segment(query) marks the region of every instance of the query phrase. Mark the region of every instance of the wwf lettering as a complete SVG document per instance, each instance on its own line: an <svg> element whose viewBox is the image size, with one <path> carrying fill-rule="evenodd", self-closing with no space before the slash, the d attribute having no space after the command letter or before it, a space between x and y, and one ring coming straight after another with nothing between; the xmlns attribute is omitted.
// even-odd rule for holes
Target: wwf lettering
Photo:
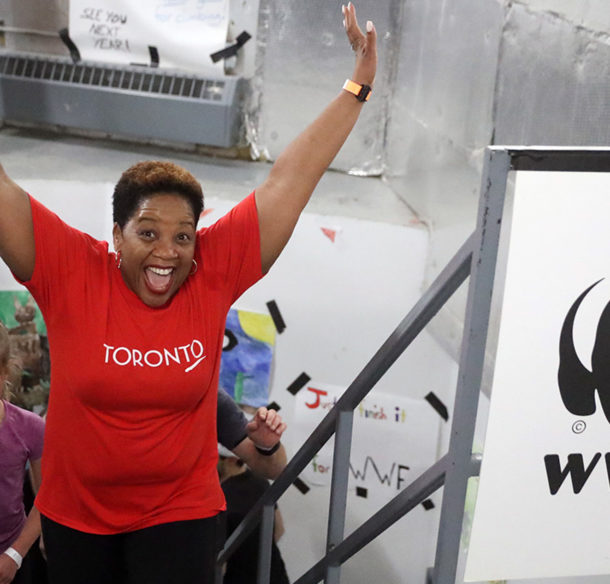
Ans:
<svg viewBox="0 0 610 584"><path fill-rule="evenodd" d="M385 472L380 469L377 463L370 455L365 458L364 464L361 468L355 467L350 461L349 468L351 475L356 481L365 482L368 476L372 476L380 484L389 487L394 487L399 491L407 480L403 474L411 468L396 462L392 463L389 470ZM317 459L317 455L313 457L311 469L314 473L322 475L331 473L332 465L321 464Z"/></svg>
<svg viewBox="0 0 610 584"><path fill-rule="evenodd" d="M402 488L402 484L408 480L401 474L405 471L408 471L410 467L408 466L393 462L388 473L381 473L375 461L371 456L367 456L364 463L362 470L353 467L350 461L350 470L354 478L357 480L365 481L367 477L367 473L370 467L379 483L391 487L395 480L395 487L398 491Z"/></svg>
<svg viewBox="0 0 610 584"><path fill-rule="evenodd" d="M579 453L568 454L567 463L563 469L561 467L561 462L558 454L549 454L543 457L550 491L551 495L556 495L567 477L570 476L574 494L579 494L582 490L602 456L598 451L585 468L585 461L583 455ZM604 457L607 477L610 483L610 453L605 453Z"/></svg>
<svg viewBox="0 0 610 584"><path fill-rule="evenodd" d="M129 366L134 367L147 367L156 368L162 366L169 366L173 364L182 365L186 365L186 372L192 370L206 358L204 346L199 340L194 339L191 343L174 347L170 349L166 348L159 350L148 350L144 351L139 349L121 346L117 347L111 346L104 343L105 354L104 361L105 364L114 364L123 367Z"/></svg>

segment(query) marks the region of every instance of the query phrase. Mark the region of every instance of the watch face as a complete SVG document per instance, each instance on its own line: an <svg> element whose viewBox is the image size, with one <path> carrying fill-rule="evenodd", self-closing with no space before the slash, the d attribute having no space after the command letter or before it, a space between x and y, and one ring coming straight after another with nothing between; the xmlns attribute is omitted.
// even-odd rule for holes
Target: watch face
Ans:
<svg viewBox="0 0 610 584"><path fill-rule="evenodd" d="M372 90L370 86L368 85L362 85L360 90L356 97L360 101L368 101L369 97Z"/></svg>

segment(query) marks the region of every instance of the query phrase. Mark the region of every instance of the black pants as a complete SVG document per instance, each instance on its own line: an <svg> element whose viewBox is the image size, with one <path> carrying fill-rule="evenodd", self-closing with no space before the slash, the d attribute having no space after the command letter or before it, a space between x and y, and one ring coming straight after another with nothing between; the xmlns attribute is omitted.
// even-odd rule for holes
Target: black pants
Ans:
<svg viewBox="0 0 610 584"><path fill-rule="evenodd" d="M42 515L42 527L47 555L49 580L50 584L212 584L214 580L214 564L216 552L217 517L196 520L167 523L131 532L113 535L98 535L85 533L60 525Z"/></svg>

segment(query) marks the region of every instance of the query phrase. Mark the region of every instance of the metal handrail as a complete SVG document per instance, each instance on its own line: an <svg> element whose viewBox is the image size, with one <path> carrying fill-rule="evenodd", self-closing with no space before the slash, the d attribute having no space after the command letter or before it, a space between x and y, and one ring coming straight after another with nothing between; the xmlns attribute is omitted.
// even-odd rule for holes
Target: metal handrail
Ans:
<svg viewBox="0 0 610 584"><path fill-rule="evenodd" d="M228 539L217 559L218 567L224 563L258 524L265 509L273 506L335 432L340 412L353 411L398 358L466 279L470 272L473 249L476 241L474 232L462 246L449 263L358 375L341 397L289 462L284 470L255 505ZM332 552L332 559L336 556L338 550L348 549L350 545L344 542ZM409 496L402 493L412 493L408 486L398 497L401 501ZM265 584L265 574L264 569L261 584Z"/></svg>

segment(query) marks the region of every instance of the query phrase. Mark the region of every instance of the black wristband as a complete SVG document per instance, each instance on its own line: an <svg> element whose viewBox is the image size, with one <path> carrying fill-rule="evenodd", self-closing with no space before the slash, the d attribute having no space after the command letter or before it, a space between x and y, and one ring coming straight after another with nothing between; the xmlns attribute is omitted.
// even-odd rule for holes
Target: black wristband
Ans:
<svg viewBox="0 0 610 584"><path fill-rule="evenodd" d="M272 455L279 450L281 443L282 442L277 442L274 446L267 450L255 445L256 450L262 455L265 456L270 456Z"/></svg>

